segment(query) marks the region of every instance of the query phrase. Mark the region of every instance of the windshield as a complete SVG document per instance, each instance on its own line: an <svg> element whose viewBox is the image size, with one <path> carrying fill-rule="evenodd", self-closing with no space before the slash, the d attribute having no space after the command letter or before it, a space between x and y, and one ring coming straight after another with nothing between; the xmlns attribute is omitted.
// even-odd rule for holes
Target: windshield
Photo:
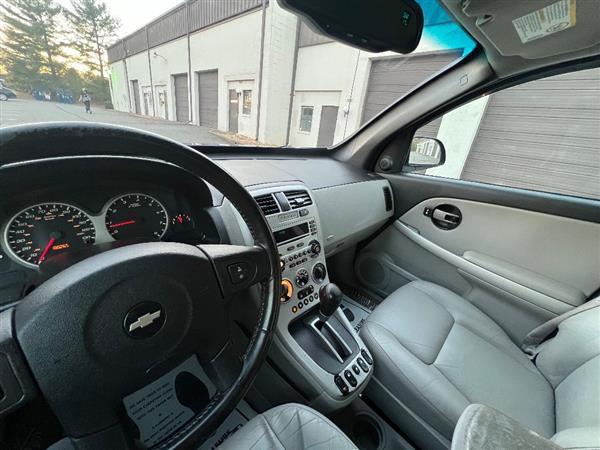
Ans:
<svg viewBox="0 0 600 450"><path fill-rule="evenodd" d="M426 18L423 37L416 51L409 56L391 53L370 53L336 42L318 33L273 1L257 0L191 0L187 1L107 0L3 0L0 4L0 126L49 121L95 121L134 127L157 133L188 144L329 147L343 140L407 92L474 48L474 43L434 0L419 0Z"/></svg>

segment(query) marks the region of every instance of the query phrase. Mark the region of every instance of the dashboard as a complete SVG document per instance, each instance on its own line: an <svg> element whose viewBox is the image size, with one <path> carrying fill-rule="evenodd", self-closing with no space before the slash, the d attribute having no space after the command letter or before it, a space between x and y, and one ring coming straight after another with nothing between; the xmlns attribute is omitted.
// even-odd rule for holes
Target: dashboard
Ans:
<svg viewBox="0 0 600 450"><path fill-rule="evenodd" d="M79 163L75 161L52 163L44 167L44 172L36 181L16 183L22 188L8 191L9 186L16 186L3 176L2 180L6 185L7 195L0 196L0 297L4 304L16 301L49 277L80 260L115 247L158 240L194 244L222 243L224 233L218 229L219 217L213 205L213 198L209 188L205 183L180 170L148 161L129 161L119 166L107 161ZM25 179L17 166L9 176L16 178Z"/></svg>

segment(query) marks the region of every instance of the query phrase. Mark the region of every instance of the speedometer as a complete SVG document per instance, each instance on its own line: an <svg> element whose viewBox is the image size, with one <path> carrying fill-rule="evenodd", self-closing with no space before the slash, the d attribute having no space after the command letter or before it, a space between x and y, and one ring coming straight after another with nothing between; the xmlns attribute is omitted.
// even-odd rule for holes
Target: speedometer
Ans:
<svg viewBox="0 0 600 450"><path fill-rule="evenodd" d="M73 206L59 203L48 203L33 206L26 209L17 214L9 223L5 232L6 243L11 252L21 261L32 266L37 266L51 256L78 249L94 244L96 234L94 226L89 216L81 210Z"/></svg>
<svg viewBox="0 0 600 450"><path fill-rule="evenodd" d="M131 239L160 239L166 231L168 224L168 218L166 210L162 204L157 200L149 195L133 193L124 195L114 200L109 206L106 213L106 226L112 237L118 240Z"/></svg>

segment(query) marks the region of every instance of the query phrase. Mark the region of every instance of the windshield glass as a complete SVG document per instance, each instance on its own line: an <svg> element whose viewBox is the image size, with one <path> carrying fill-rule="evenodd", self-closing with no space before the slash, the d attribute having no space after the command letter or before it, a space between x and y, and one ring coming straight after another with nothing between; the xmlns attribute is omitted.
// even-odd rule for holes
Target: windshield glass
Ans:
<svg viewBox="0 0 600 450"><path fill-rule="evenodd" d="M318 33L273 1L257 0L191 0L187 1L107 0L3 0L0 4L0 127L33 122L82 120L124 125L151 131L189 144L208 145L245 145L309 147L329 147L343 140L410 90L474 48L474 43L435 0L419 0L426 18L423 37L416 51L408 56L390 52L370 53L336 42Z"/></svg>

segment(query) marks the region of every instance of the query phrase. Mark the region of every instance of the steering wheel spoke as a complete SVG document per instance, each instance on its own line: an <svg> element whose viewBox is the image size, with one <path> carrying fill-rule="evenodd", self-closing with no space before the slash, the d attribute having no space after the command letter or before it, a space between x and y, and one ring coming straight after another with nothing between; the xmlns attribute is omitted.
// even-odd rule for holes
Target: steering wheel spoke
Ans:
<svg viewBox="0 0 600 450"><path fill-rule="evenodd" d="M234 294L244 290L257 283L267 280L270 274L270 265L267 251L262 247L257 245L253 246L223 245L201 245L197 247L210 259L213 264L223 297L227 299Z"/></svg>

